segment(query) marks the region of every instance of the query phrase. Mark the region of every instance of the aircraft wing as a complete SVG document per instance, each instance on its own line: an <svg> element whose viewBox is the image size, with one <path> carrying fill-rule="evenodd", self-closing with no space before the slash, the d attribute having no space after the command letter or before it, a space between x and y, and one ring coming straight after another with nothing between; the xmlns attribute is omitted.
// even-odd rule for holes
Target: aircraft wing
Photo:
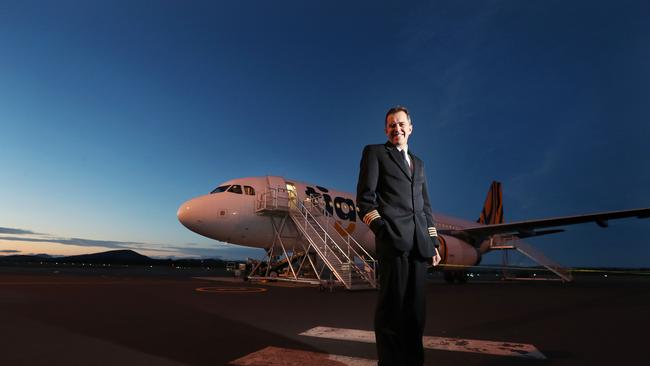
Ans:
<svg viewBox="0 0 650 366"><path fill-rule="evenodd" d="M548 230L537 230L547 228L577 224L590 222L594 222L603 228L608 226L607 220L632 217L643 218L650 218L650 208L642 208L631 210L603 212L591 214L522 221L498 224L483 225L456 230L439 230L439 232L466 239L482 240L494 235L511 235L520 237L520 238L550 234L564 231L560 229Z"/></svg>

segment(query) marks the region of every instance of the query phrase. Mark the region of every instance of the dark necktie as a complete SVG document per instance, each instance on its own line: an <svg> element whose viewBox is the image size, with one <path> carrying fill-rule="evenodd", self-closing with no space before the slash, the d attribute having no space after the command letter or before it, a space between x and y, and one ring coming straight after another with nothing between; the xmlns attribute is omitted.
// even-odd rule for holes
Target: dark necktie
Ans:
<svg viewBox="0 0 650 366"><path fill-rule="evenodd" d="M409 170L411 174L413 173L413 169L412 164L409 164L409 162L406 156L406 152L405 150L401 150L401 154L403 158L404 162L409 169Z"/></svg>

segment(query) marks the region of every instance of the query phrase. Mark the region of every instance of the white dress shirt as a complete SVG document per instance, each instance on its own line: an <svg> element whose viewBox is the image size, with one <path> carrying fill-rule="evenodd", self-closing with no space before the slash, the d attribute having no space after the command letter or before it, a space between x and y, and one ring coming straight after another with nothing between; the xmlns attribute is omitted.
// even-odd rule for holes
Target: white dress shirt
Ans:
<svg viewBox="0 0 650 366"><path fill-rule="evenodd" d="M407 144L404 148L398 147L397 148L399 152L404 151L405 153L406 160L408 164L409 167L411 167L411 162L410 158L408 154L408 146Z"/></svg>

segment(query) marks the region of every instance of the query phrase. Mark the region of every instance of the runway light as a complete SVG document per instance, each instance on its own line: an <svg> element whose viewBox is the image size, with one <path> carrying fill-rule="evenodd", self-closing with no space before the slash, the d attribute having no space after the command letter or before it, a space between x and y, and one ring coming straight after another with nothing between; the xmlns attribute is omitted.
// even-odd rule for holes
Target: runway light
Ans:
<svg viewBox="0 0 650 366"><path fill-rule="evenodd" d="M607 278L609 276L606 274L604 274L604 277Z"/></svg>

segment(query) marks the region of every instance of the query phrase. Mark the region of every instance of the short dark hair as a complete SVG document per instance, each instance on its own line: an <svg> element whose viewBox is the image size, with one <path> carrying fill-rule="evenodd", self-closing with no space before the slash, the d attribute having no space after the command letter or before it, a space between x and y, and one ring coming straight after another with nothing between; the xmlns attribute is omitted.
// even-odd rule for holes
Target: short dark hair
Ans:
<svg viewBox="0 0 650 366"><path fill-rule="evenodd" d="M407 118L410 124L411 120L410 115L407 108L403 106L399 105L393 107L388 110L385 116L384 123L385 124L388 117L389 116L399 112L404 112L407 116Z"/></svg>

